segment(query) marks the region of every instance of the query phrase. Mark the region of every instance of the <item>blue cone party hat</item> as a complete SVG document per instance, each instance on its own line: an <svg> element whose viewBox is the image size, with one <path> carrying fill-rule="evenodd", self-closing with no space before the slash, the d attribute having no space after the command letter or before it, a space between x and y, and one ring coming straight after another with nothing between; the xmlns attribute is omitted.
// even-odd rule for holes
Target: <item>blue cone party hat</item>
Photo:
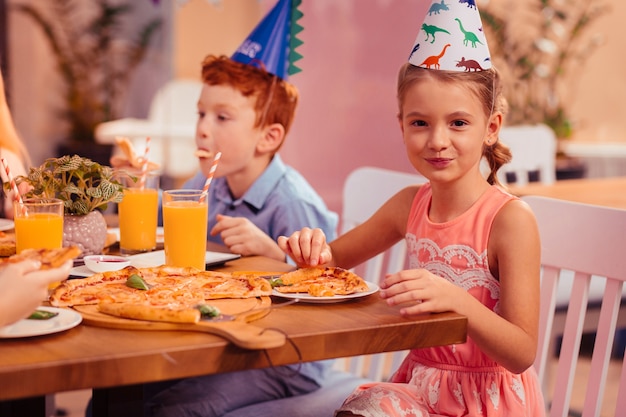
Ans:
<svg viewBox="0 0 626 417"><path fill-rule="evenodd" d="M303 43L296 35L304 29L297 22L303 15L298 8L303 0L279 0L274 7L256 27L230 58L233 60L245 64L262 67L267 71L286 81L288 75L292 75L302 70L293 64L303 56L294 50Z"/></svg>
<svg viewBox="0 0 626 417"><path fill-rule="evenodd" d="M490 69L492 65L489 51L481 22L480 15L474 0L433 0L421 27L408 60L413 65L430 69L454 71L480 71Z"/></svg>

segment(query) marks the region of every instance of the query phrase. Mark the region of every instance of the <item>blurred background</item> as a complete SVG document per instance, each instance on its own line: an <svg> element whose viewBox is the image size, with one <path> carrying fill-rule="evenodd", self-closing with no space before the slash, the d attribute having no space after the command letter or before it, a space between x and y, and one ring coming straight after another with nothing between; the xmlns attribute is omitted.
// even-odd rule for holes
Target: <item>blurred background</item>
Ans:
<svg viewBox="0 0 626 417"><path fill-rule="evenodd" d="M65 145L81 143L89 149L98 147L93 130L94 123L123 118L146 118L157 90L172 80L199 80L200 63L207 54L231 54L273 5L276 0L0 0L0 61L6 81L9 102L18 130L27 145L35 165L68 149ZM342 186L348 173L358 166L370 165L410 172L396 119L395 82L397 69L405 62L431 1L423 0L302 0L303 45L298 50L304 57L297 65L304 70L289 79L300 89L301 99L295 122L281 153L285 161L303 173L334 211L340 211ZM568 154L588 164L587 176L626 175L626 105L622 104L626 93L626 58L623 52L623 21L626 16L626 3L620 0L572 0L478 1L495 63L509 79L507 95L512 105L511 124L549 123L559 138L559 154ZM56 47L51 44L52 33L58 33ZM67 93L70 84L76 93L70 97Z"/></svg>

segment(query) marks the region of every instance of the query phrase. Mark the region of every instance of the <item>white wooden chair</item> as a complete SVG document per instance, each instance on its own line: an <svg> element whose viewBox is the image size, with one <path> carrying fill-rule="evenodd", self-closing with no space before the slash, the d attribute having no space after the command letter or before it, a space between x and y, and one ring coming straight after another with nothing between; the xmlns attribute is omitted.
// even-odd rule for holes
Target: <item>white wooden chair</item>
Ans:
<svg viewBox="0 0 626 417"><path fill-rule="evenodd" d="M583 330L594 330L596 334L591 362L591 370L587 384L582 417L599 416L617 324L625 321L626 315L622 305L623 284L626 279L626 210L622 210L533 196L523 198L533 210L538 222L542 246L541 308L538 351L535 363L540 379L545 384L551 354L550 349L556 335L563 334L562 346L558 358L554 393L546 392L546 401L551 404L549 408L550 416L568 416L573 384ZM622 359L622 370L615 415L622 415L626 407L626 368ZM559 297L566 299L565 305L559 306ZM560 328L561 315L564 328Z"/></svg>
<svg viewBox="0 0 626 417"><path fill-rule="evenodd" d="M129 138L140 155L144 152L146 136L151 138L150 153L150 160L161 165L163 175L175 179L185 179L195 174L199 166L194 153L196 149L195 142L195 131L197 119L197 104L203 84L199 81L183 79L176 79L169 82L157 91L151 103L147 119L126 118L105 122L98 125L95 130L96 140L100 143L114 143L115 136L125 136Z"/></svg>
<svg viewBox="0 0 626 417"><path fill-rule="evenodd" d="M529 181L529 174L534 172L538 173L538 181L545 184L554 183L556 177L555 164L557 141L554 132L547 126L543 124L536 125L504 126L500 132L500 140L511 149L513 156L512 161L501 168L498 173L500 181L504 184L512 182L507 180L507 174L515 173L515 185L520 186L526 185Z"/></svg>
<svg viewBox="0 0 626 417"><path fill-rule="evenodd" d="M374 167L361 167L350 173L345 182L343 193L343 207L341 219L341 235L366 220L394 194L407 186L426 183L427 179L420 175L395 171ZM391 352L372 355L365 355L352 358L339 359L336 363L336 368L346 370L355 375L378 381L386 380L398 366L407 352ZM378 284L385 273L398 271L404 268L406 260L406 248L403 240L385 252L369 260L362 266L355 268L360 275L366 280Z"/></svg>

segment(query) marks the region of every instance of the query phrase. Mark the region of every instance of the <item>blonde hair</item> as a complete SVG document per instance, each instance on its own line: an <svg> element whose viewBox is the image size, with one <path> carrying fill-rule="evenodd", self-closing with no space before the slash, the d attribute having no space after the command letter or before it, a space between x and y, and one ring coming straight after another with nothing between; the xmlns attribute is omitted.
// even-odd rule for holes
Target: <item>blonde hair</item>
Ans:
<svg viewBox="0 0 626 417"><path fill-rule="evenodd" d="M507 108L505 99L502 93L501 79L495 67L485 71L467 72L462 72L424 69L407 63L401 67L398 75L397 88L397 96L399 112L398 116L401 120L403 116L403 106L408 90L416 83L432 79L445 83L462 84L480 100L485 116L489 118L494 110L505 113ZM486 160L490 169L487 181L491 184L501 185L497 177L497 171L505 164L511 161L512 156L509 148L498 139L494 144L483 146L483 156Z"/></svg>
<svg viewBox="0 0 626 417"><path fill-rule="evenodd" d="M6 98L2 74L0 72L0 149L6 149L11 151L18 155L27 168L30 164L30 157L26 147L16 131Z"/></svg>

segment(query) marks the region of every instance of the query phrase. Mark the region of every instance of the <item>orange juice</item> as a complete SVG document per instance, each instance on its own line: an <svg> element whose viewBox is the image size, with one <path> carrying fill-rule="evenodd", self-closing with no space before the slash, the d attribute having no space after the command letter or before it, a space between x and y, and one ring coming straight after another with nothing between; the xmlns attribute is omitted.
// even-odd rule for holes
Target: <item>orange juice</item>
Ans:
<svg viewBox="0 0 626 417"><path fill-rule="evenodd" d="M118 204L120 235L120 249L123 251L148 251L156 248L156 237L158 210L158 193L156 189L149 189L129 188L124 190L124 196L122 201Z"/></svg>
<svg viewBox="0 0 626 417"><path fill-rule="evenodd" d="M57 248L61 248L63 243L63 216L52 213L31 213L26 216L19 216L14 219L16 235L16 249L17 253L29 248L44 248L48 249Z"/></svg>
<svg viewBox="0 0 626 417"><path fill-rule="evenodd" d="M205 270L205 259L207 235L207 229L208 209L207 202L189 201L168 201L164 196L163 211L164 235L164 244L166 263L168 265L184 267L189 266Z"/></svg>

